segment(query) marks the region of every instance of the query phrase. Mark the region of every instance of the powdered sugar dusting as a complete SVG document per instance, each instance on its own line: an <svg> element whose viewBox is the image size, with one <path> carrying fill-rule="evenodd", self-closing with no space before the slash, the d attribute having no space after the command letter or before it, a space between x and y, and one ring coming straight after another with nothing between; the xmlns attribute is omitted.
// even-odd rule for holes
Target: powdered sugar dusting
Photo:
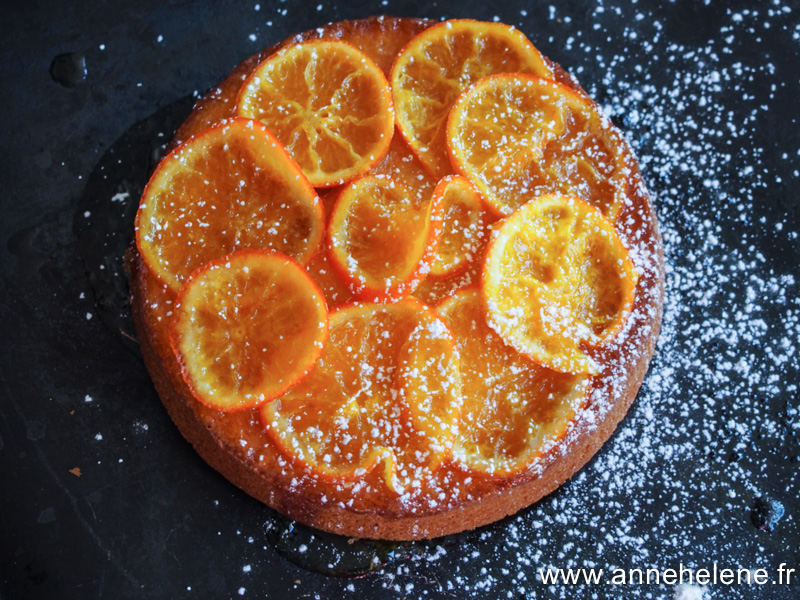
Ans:
<svg viewBox="0 0 800 600"><path fill-rule="evenodd" d="M798 562L798 549L786 543L799 537L795 502L771 534L757 531L748 518L755 498L771 494L795 501L800 493L796 463L800 425L797 396L800 313L798 282L798 161L800 146L795 115L773 118L787 96L797 98L798 80L783 57L762 52L764 39L780 37L795 65L800 47L797 8L780 0L744 10L701 3L670 4L652 13L634 3L623 6L601 1L589 13L571 14L555 3L547 9L502 13L493 19L515 24L546 53L572 71L626 133L638 156L658 214L667 258L666 310L657 355L632 412L597 458L564 487L528 511L476 532L423 547L428 550L361 580L314 579L318 597L374 592L384 597L535 598L611 597L676 598L791 597L796 588L776 586L654 586L594 587L542 586L538 568L664 568L682 563L700 569L715 561L732 568L776 568L780 562ZM297 579L296 589L314 597Z"/></svg>
<svg viewBox="0 0 800 600"><path fill-rule="evenodd" d="M659 217L667 261L666 309L656 357L632 412L594 462L550 498L504 523L485 529L432 563L418 562L387 568L371 584L402 597L434 596L556 598L607 597L608 588L543 587L536 572L538 567L623 569L687 565L710 568L712 560L731 568L776 569L780 562L798 561L796 552L780 542L798 537L797 518L789 508L771 537L757 531L748 520L754 498L773 493L784 499L797 498L800 491L792 457L797 456L800 311L797 276L798 232L796 204L798 147L777 146L789 137L774 129L780 120L763 118L797 86L796 75L757 50L764 36L779 36L798 55L797 11L786 3L774 2L755 9L738 11L716 8L701 40L679 30L686 8L668 7L660 15L600 3L581 25L570 25L555 5L550 12L552 38L536 39L545 27L525 19L518 25L548 54L576 73L589 92L621 126L637 153ZM794 587L718 586L614 587L612 597L685 598L792 597ZM608 54L606 36L621 36L618 53ZM606 73L600 81L580 76L594 60L591 73ZM751 451L753 446L775 448L773 456ZM688 18L701 19L705 9L697 6ZM570 59L557 53L563 37Z"/></svg>

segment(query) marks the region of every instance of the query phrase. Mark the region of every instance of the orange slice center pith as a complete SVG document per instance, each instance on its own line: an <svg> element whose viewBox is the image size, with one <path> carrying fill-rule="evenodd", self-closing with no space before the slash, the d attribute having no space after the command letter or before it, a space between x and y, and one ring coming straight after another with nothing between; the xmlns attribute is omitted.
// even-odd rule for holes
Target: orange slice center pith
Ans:
<svg viewBox="0 0 800 600"><path fill-rule="evenodd" d="M458 366L455 345L447 329L433 312L415 300L404 300L391 305L355 304L331 312L329 339L316 366L306 379L278 399L262 407L261 413L271 439L288 455L321 476L342 480L360 479L381 464L383 479L389 489L400 491L433 470L451 448L458 414ZM421 416L421 412L437 418L435 426ZM428 366L421 369L408 368L410 364ZM436 356L436 362L427 363L430 356Z"/></svg>
<svg viewBox="0 0 800 600"><path fill-rule="evenodd" d="M151 271L175 293L191 272L209 261L246 247L278 250L305 264L318 248L324 233L322 208L316 193L293 162L263 125L253 120L232 119L220 123L190 139L162 160L145 189L136 218L136 242L139 251Z"/></svg>
<svg viewBox="0 0 800 600"><path fill-rule="evenodd" d="M212 261L194 272L181 289L172 324L171 342L181 365L184 378L199 401L218 410L229 411L253 408L281 394L307 374L321 352L327 333L327 309L321 292L301 267L285 255L258 250L245 250Z"/></svg>
<svg viewBox="0 0 800 600"><path fill-rule="evenodd" d="M386 154L394 127L394 114L388 82L379 67L358 49L346 43L333 40L313 40L285 47L263 61L242 86L237 102L236 115L261 120L272 130L314 186L325 187L340 184L366 172Z"/></svg>
<svg viewBox="0 0 800 600"><path fill-rule="evenodd" d="M637 274L627 251L617 236L612 223L597 210L578 198L563 196L543 196L530 202L502 222L488 248L482 274L482 291L486 305L488 323L507 343L538 363L562 372L597 374L598 367L581 345L596 346L613 337L622 326L632 306Z"/></svg>
<svg viewBox="0 0 800 600"><path fill-rule="evenodd" d="M474 287L453 294L436 307L458 343L461 361L462 414L454 454L461 464L473 471L498 477L516 474L525 469L565 432L568 422L586 398L588 377L559 373L532 362L508 346L486 323L478 289Z"/></svg>
<svg viewBox="0 0 800 600"><path fill-rule="evenodd" d="M430 27L411 40L398 56L392 68L390 78L399 128L415 152L438 179L452 171L446 154L445 127L448 113L457 96L477 80L495 73L528 73L549 77L553 73L538 51L522 33L508 25L463 19L447 21Z"/></svg>
<svg viewBox="0 0 800 600"><path fill-rule="evenodd" d="M459 176L447 176L440 181L434 192L442 206L443 215L441 232L436 255L431 265L431 275L438 278L452 277L466 270L471 262L475 260L488 236L486 226L486 220L480 196L468 180Z"/></svg>
<svg viewBox="0 0 800 600"><path fill-rule="evenodd" d="M386 301L400 298L410 293L426 275L435 252L441 223L441 205L430 198L423 203L390 177L369 175L356 180L342 190L332 210L328 227L328 246L332 265L348 283L350 289L362 299L372 301Z"/></svg>
<svg viewBox="0 0 800 600"><path fill-rule="evenodd" d="M590 101L565 86L537 77L514 74L487 77L458 98L450 114L447 126L447 145L453 167L473 182L497 216L506 216L540 194L556 193L581 196L613 220L618 213L627 191L627 164L622 150L624 141L610 122L599 114Z"/></svg>

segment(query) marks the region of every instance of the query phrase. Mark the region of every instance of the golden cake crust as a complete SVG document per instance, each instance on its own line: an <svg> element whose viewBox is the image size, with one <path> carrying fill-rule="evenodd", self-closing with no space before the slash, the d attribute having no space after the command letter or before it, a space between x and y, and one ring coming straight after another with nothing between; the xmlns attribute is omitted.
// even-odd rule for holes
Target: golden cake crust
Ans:
<svg viewBox="0 0 800 600"><path fill-rule="evenodd" d="M587 404L579 411L558 443L548 447L529 470L505 479L466 473L456 465L447 463L438 470L431 492L412 499L360 494L354 504L352 488L317 478L283 455L264 432L257 410L222 414L203 405L194 398L184 380L169 341L169 325L174 296L150 273L134 246L128 254L132 309L144 361L165 407L183 435L212 467L246 492L284 514L310 526L351 537L403 540L430 538L478 527L512 514L550 493L582 467L611 435L637 395L654 351L663 312L664 272L662 245L653 208L634 157L626 145L624 149L629 163L629 195L616 221L618 233L640 269L633 309L621 333L610 343L592 353L604 370L592 380ZM342 38L367 53L386 73L400 47L432 22L415 19L375 17L363 20L334 23L292 37L245 60L214 89L201 98L174 138L171 148L232 113L239 86L260 61L282 45L318 37ZM558 80L584 93L573 79L552 62ZM442 501L433 501L441 490L458 491ZM367 474L366 485L373 483Z"/></svg>

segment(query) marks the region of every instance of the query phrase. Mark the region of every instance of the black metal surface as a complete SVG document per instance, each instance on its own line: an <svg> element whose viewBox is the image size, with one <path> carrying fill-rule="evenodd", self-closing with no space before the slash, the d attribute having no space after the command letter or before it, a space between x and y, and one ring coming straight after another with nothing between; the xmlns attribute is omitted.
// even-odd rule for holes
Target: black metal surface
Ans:
<svg viewBox="0 0 800 600"><path fill-rule="evenodd" d="M616 568L766 568L771 583L782 563L796 570L793 585L708 585L704 593L713 598L794 598L800 596L800 416L799 411L800 293L800 5L796 2L603 2L398 2L143 2L127 5L95 1L79 3L28 2L0 8L3 148L0 236L0 598L472 598L694 598L704 590L666 585L543 585L539 567L583 567ZM573 72L625 131L639 155L657 207L667 249L669 298L659 351L637 402L617 434L575 479L529 510L492 526L451 539L396 547L359 546L349 555L332 542L294 531L270 510L240 492L205 465L178 433L161 406L131 338L120 269L133 204L161 148L191 106L191 96L212 86L240 60L288 35L327 21L381 14L498 19L519 26L543 52ZM303 543L332 562L327 572L361 572L365 555L374 550L387 566L356 580L333 577L301 568ZM78 78L61 55L84 59L86 77Z"/></svg>

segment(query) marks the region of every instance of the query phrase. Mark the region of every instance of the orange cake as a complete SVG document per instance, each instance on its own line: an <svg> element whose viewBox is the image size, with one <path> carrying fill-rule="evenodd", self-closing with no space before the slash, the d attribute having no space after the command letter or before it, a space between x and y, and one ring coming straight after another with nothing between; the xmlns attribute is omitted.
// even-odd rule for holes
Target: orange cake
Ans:
<svg viewBox="0 0 800 600"><path fill-rule="evenodd" d="M582 467L610 436L636 396L654 351L663 308L664 266L656 218L635 159L623 137L571 76L537 50L522 32L500 23L376 17L326 25L290 38L246 60L199 101L178 132L143 193L136 221L136 240L128 258L133 312L145 363L173 421L206 461L237 486L280 512L310 526L352 537L404 540L430 538L478 527L520 510L557 488Z"/></svg>

